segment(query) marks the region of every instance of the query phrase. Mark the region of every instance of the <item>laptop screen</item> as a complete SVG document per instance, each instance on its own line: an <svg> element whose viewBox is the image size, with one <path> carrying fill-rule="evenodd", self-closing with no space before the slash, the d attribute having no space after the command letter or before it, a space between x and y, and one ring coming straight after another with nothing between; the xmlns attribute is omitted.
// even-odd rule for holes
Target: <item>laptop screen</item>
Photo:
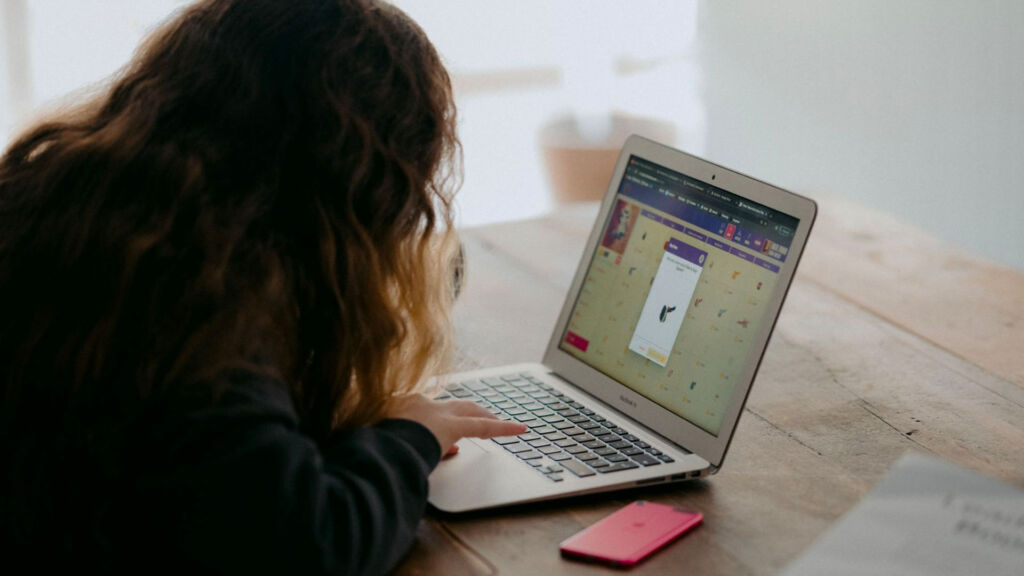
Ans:
<svg viewBox="0 0 1024 576"><path fill-rule="evenodd" d="M763 323L770 320L765 313L799 221L793 217L636 156L631 156L561 341L561 349L717 437L737 382L752 352L755 336Z"/></svg>

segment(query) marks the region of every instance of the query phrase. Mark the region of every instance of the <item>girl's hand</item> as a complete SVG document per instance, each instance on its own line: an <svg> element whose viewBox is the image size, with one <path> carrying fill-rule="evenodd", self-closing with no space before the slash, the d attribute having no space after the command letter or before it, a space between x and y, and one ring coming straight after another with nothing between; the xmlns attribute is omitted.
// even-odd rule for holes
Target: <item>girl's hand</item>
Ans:
<svg viewBox="0 0 1024 576"><path fill-rule="evenodd" d="M402 418L420 423L431 431L440 444L442 455L448 456L458 451L455 442L464 437L487 438L498 436L510 436L524 433L528 428L521 423L499 420L487 410L473 402L464 400L435 401L421 394L416 394L403 397L397 401L387 414L388 418Z"/></svg>

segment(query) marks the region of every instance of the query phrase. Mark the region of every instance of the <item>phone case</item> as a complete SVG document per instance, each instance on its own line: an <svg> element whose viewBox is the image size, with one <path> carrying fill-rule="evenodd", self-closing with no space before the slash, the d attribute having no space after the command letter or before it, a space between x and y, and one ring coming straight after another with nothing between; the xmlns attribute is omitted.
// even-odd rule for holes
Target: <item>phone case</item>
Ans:
<svg viewBox="0 0 1024 576"><path fill-rule="evenodd" d="M674 507L640 500L626 506L562 542L560 548L563 556L572 558L609 563L621 566L633 565L703 521L703 513L686 511Z"/></svg>

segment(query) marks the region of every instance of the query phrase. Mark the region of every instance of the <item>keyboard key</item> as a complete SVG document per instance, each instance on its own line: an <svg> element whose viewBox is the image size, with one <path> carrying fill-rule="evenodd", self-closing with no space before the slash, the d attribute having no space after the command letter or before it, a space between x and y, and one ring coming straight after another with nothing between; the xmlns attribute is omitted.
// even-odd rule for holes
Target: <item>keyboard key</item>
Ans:
<svg viewBox="0 0 1024 576"><path fill-rule="evenodd" d="M624 435L629 433L624 429L620 427L616 427L611 429L611 431L618 435Z"/></svg>
<svg viewBox="0 0 1024 576"><path fill-rule="evenodd" d="M571 428L578 430L571 422L561 421L560 422L552 423L552 427L556 428L558 430L564 431Z"/></svg>
<svg viewBox="0 0 1024 576"><path fill-rule="evenodd" d="M593 449L597 449L605 447L605 443L595 440L587 442L582 442L582 444L588 448Z"/></svg>
<svg viewBox="0 0 1024 576"><path fill-rule="evenodd" d="M471 381L463 382L462 386L471 390L476 391L488 390L491 388L487 384L481 381L477 380L473 380Z"/></svg>
<svg viewBox="0 0 1024 576"><path fill-rule="evenodd" d="M558 414L564 417L569 417L579 415L579 413L572 409L567 407L555 410ZM552 407L553 411L555 409Z"/></svg>
<svg viewBox="0 0 1024 576"><path fill-rule="evenodd" d="M538 419L536 419L525 424L528 426L528 427L535 430L539 428L546 427L548 424Z"/></svg>
<svg viewBox="0 0 1024 576"><path fill-rule="evenodd" d="M657 459L653 457L646 454L642 454L631 457L634 461L644 466L648 466L659 465L661 462Z"/></svg>
<svg viewBox="0 0 1024 576"><path fill-rule="evenodd" d="M612 464L605 468L598 470L603 473L608 473L620 471L624 470L635 469L640 466L630 461L628 461Z"/></svg>
<svg viewBox="0 0 1024 576"><path fill-rule="evenodd" d="M576 441L582 443L590 442L593 441L597 441L594 437L587 434L585 434L580 436L576 437Z"/></svg>
<svg viewBox="0 0 1024 576"><path fill-rule="evenodd" d="M527 412L521 415L516 416L515 418L517 421L525 423L525 422L536 421L536 417L531 414Z"/></svg>
<svg viewBox="0 0 1024 576"><path fill-rule="evenodd" d="M522 415L526 413L526 411L521 408L516 407L518 408L513 408L505 409L506 413L512 416L517 416Z"/></svg>
<svg viewBox="0 0 1024 576"><path fill-rule="evenodd" d="M572 446L564 447L565 451L569 453L574 455L584 453L588 451L586 447L576 444Z"/></svg>
<svg viewBox="0 0 1024 576"><path fill-rule="evenodd" d="M558 461L562 461L567 460L572 458L568 453L560 452L562 453L554 453L549 455L548 457L553 460Z"/></svg>
<svg viewBox="0 0 1024 576"><path fill-rule="evenodd" d="M505 449L513 453L519 453L529 451L533 448L527 444L519 442L519 443L503 445Z"/></svg>
<svg viewBox="0 0 1024 576"><path fill-rule="evenodd" d="M617 427L617 424L609 420L603 420L602 423L606 428L613 428ZM594 420L598 420L595 416Z"/></svg>
<svg viewBox="0 0 1024 576"><path fill-rule="evenodd" d="M592 409L582 408L578 410L583 414L589 416L593 416L595 413Z"/></svg>
<svg viewBox="0 0 1024 576"><path fill-rule="evenodd" d="M585 432L579 428L572 426L561 430L563 433L571 437L585 435Z"/></svg>
<svg viewBox="0 0 1024 576"><path fill-rule="evenodd" d="M556 432L556 429L548 425L544 425L544 426L534 429L534 432L538 434L546 434Z"/></svg>
<svg viewBox="0 0 1024 576"><path fill-rule="evenodd" d="M635 446L642 449L646 449L650 447L651 446L647 443L642 441L636 441L638 442L634 442Z"/></svg>
<svg viewBox="0 0 1024 576"><path fill-rule="evenodd" d="M434 399L440 401L446 400L451 398L453 397L449 394L445 393L435 397Z"/></svg>
<svg viewBox="0 0 1024 576"><path fill-rule="evenodd" d="M516 443L520 440L526 440L522 436L518 437L514 436L503 436L501 437L493 437L492 440L500 445L507 445Z"/></svg>
<svg viewBox="0 0 1024 576"><path fill-rule="evenodd" d="M581 462L573 460L567 460L562 464L565 468L574 474L579 477L587 477L595 475L595 472Z"/></svg>
<svg viewBox="0 0 1024 576"><path fill-rule="evenodd" d="M505 397L511 400L519 401L526 400L527 396L520 392L508 392L510 393L505 393Z"/></svg>
<svg viewBox="0 0 1024 576"><path fill-rule="evenodd" d="M617 450L609 447L599 448L594 450L595 453L601 456L607 456L617 454Z"/></svg>
<svg viewBox="0 0 1024 576"><path fill-rule="evenodd" d="M471 391L464 389L460 388L450 392L452 396L459 398L465 398L470 397L475 395Z"/></svg>
<svg viewBox="0 0 1024 576"><path fill-rule="evenodd" d="M623 440L619 440L610 443L609 445L614 448L619 449L623 449L628 448L632 446L630 443Z"/></svg>
<svg viewBox="0 0 1024 576"><path fill-rule="evenodd" d="M573 401L568 403L569 406L576 409L580 409L584 408L582 404L581 404L577 402Z"/></svg>
<svg viewBox="0 0 1024 576"><path fill-rule="evenodd" d="M539 438L537 439L531 440L526 443L531 446L536 448L538 447L551 445L549 441L543 438Z"/></svg>
<svg viewBox="0 0 1024 576"><path fill-rule="evenodd" d="M577 425L584 430L591 430L595 428L599 428L600 426L597 422L587 421L586 422L582 422Z"/></svg>
<svg viewBox="0 0 1024 576"><path fill-rule="evenodd" d="M527 442L541 438L539 435L532 432L527 432L529 433L522 434L518 436L519 440ZM504 437L507 438L509 437Z"/></svg>
<svg viewBox="0 0 1024 576"><path fill-rule="evenodd" d="M531 460L538 459L542 457L541 453L534 451L530 451L526 452L521 452L516 454L520 459L527 460Z"/></svg>
<svg viewBox="0 0 1024 576"><path fill-rule="evenodd" d="M505 375L499 378L503 381L510 382L524 379L521 375L514 374Z"/></svg>
<svg viewBox="0 0 1024 576"><path fill-rule="evenodd" d="M674 459L673 459L667 455L663 454L658 454L660 455L656 455L656 458L666 463L670 463L674 462Z"/></svg>
<svg viewBox="0 0 1024 576"><path fill-rule="evenodd" d="M546 455L557 453L561 451L558 447L550 445L538 448L538 451Z"/></svg>
<svg viewBox="0 0 1024 576"><path fill-rule="evenodd" d="M550 414L552 415L540 417L546 422L554 424L555 423L564 421L562 417L556 414Z"/></svg>
<svg viewBox="0 0 1024 576"><path fill-rule="evenodd" d="M555 445L560 447L565 448L572 446L576 446L578 444L570 438L565 438L567 439L558 440L554 442Z"/></svg>
<svg viewBox="0 0 1024 576"><path fill-rule="evenodd" d="M531 411L539 410L545 408L541 404L534 402L527 402L520 405L521 408Z"/></svg>
<svg viewBox="0 0 1024 576"><path fill-rule="evenodd" d="M604 433L606 434L595 435L596 439L606 443L610 443L618 440L618 437L616 435L609 433Z"/></svg>
<svg viewBox="0 0 1024 576"><path fill-rule="evenodd" d="M551 441L555 441L560 440L567 438L564 434L559 432L555 431L547 434L543 434L544 437Z"/></svg>
<svg viewBox="0 0 1024 576"><path fill-rule="evenodd" d="M652 447L647 449L647 453L652 455L655 456L662 454L658 449Z"/></svg>
<svg viewBox="0 0 1024 576"><path fill-rule="evenodd" d="M492 387L496 388L505 385L503 379L496 377L488 377L486 378L482 378L480 381L485 384Z"/></svg>
<svg viewBox="0 0 1024 576"><path fill-rule="evenodd" d="M627 458L621 454L613 454L605 456L606 460L613 463L617 462L621 462L627 460Z"/></svg>
<svg viewBox="0 0 1024 576"><path fill-rule="evenodd" d="M552 411L556 411L568 409L570 408L565 404L561 402L556 402L551 404L548 406Z"/></svg>
<svg viewBox="0 0 1024 576"><path fill-rule="evenodd" d="M569 421L577 424L589 421L588 417L578 414L578 415L566 417Z"/></svg>
<svg viewBox="0 0 1024 576"><path fill-rule="evenodd" d="M580 460L586 462L593 461L599 457L591 452L585 451L575 455L575 457Z"/></svg>
<svg viewBox="0 0 1024 576"><path fill-rule="evenodd" d="M594 460L587 462L587 465L601 472L603 468L610 466L611 465L607 462L599 458L595 458Z"/></svg>
<svg viewBox="0 0 1024 576"><path fill-rule="evenodd" d="M624 440L626 440L630 442L634 442L638 441L638 439L635 435L629 434L625 434L622 436Z"/></svg>
<svg viewBox="0 0 1024 576"><path fill-rule="evenodd" d="M497 402L493 402L493 406L503 409L508 409L516 407L516 404L510 401L506 400L502 400Z"/></svg>
<svg viewBox="0 0 1024 576"><path fill-rule="evenodd" d="M628 456L645 455L641 449L630 446L632 447L626 448L621 450L621 453Z"/></svg>
<svg viewBox="0 0 1024 576"><path fill-rule="evenodd" d="M456 390L462 388L462 385L458 383L449 383L444 386L445 389L451 391Z"/></svg>
<svg viewBox="0 0 1024 576"><path fill-rule="evenodd" d="M605 417L595 414L591 416L591 419L596 422L601 423L605 422L606 421Z"/></svg>

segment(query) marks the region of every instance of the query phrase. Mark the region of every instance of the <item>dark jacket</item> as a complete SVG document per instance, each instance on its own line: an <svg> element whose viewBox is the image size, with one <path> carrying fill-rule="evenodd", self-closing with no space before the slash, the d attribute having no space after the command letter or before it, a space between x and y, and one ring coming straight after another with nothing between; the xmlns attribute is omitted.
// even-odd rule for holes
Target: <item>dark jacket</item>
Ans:
<svg viewBox="0 0 1024 576"><path fill-rule="evenodd" d="M426 505L428 475L440 459L440 446L431 432L414 421L391 419L372 427L342 433L319 445L303 434L289 393L282 383L249 374L235 374L214 402L177 401L164 403L146 418L130 445L137 447L130 473L122 474L106 526L111 532L109 555L116 572L279 574L381 574L393 569L410 547Z"/></svg>

